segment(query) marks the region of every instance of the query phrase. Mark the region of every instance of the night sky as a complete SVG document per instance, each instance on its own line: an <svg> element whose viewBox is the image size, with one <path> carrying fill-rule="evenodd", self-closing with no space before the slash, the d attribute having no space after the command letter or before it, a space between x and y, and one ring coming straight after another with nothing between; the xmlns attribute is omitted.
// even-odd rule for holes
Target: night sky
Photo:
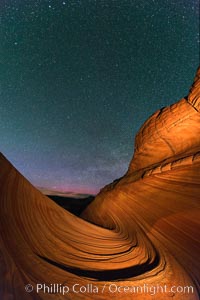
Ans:
<svg viewBox="0 0 200 300"><path fill-rule="evenodd" d="M134 136L142 124L153 112L178 100L187 94L199 63L199 0L193 0L45 0L0 0L0 83L0 150L15 166L18 170L36 186L59 191L73 191L79 193L96 193L102 186L125 174L133 154Z"/></svg>

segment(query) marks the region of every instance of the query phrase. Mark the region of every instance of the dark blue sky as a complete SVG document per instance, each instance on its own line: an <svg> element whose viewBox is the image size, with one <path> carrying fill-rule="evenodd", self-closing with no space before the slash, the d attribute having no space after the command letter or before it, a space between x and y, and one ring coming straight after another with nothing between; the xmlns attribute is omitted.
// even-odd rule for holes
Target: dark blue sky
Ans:
<svg viewBox="0 0 200 300"><path fill-rule="evenodd" d="M0 5L0 36L1 40L0 51L1 76L0 97L0 143L2 152L34 185L60 191L70 191L86 193L95 193L103 186L125 173L133 153L134 136L142 124L155 110L173 103L187 94L199 63L199 1L195 0L76 0L66 1L54 0L3 0Z"/></svg>

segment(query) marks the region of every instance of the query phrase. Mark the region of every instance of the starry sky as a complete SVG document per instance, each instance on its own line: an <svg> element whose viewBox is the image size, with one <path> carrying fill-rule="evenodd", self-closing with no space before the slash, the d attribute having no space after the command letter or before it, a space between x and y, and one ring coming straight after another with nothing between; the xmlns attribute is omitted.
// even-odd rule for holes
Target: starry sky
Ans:
<svg viewBox="0 0 200 300"><path fill-rule="evenodd" d="M102 186L125 174L133 154L134 136L142 124L153 112L178 100L187 94L199 63L199 0L47 0L1 0L0 7L0 150L15 166L18 170L36 186L58 191L96 194Z"/></svg>

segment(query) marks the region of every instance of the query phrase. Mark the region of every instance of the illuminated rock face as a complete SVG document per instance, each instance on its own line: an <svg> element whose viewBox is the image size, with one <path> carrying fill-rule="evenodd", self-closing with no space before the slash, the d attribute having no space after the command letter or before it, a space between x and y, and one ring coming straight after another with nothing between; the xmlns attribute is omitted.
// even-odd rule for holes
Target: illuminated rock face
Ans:
<svg viewBox="0 0 200 300"><path fill-rule="evenodd" d="M104 188L79 218L64 210L37 190L1 155L0 160L0 280L0 299L138 299L163 299L195 300L199 299L200 263L200 149L200 84L199 71L187 98L157 112L144 123L136 137L135 152L127 173L123 178ZM35 290L30 293L26 292L24 287L28 284L32 284ZM42 290L42 284L46 284L46 294ZM193 287L193 291L187 292L189 286ZM141 290L137 292L134 288L138 286Z"/></svg>
<svg viewBox="0 0 200 300"><path fill-rule="evenodd" d="M190 91L190 93L187 99L182 99L176 103L168 107L166 107L154 113L143 125L136 136L135 143L135 152L129 168L129 174L135 170L139 170L146 167L150 167L164 160L173 161L176 155L185 156L194 153L199 146L200 142L199 132L200 122L199 110L200 106L200 69L198 69L195 81Z"/></svg>

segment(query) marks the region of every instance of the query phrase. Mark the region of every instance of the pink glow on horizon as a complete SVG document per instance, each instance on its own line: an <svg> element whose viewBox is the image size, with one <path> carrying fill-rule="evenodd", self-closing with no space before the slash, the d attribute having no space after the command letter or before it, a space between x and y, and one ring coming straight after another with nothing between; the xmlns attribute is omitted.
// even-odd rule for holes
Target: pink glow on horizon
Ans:
<svg viewBox="0 0 200 300"><path fill-rule="evenodd" d="M96 195L99 191L100 190L96 188L82 187L77 187L73 186L69 187L53 186L52 187L46 186L38 186L36 187L44 193L47 194L60 194L72 196L75 195Z"/></svg>
<svg viewBox="0 0 200 300"><path fill-rule="evenodd" d="M76 187L70 188L62 187L58 187L55 189L59 192L66 193L83 194L89 194L94 195L98 193L99 191L98 189L83 187Z"/></svg>

